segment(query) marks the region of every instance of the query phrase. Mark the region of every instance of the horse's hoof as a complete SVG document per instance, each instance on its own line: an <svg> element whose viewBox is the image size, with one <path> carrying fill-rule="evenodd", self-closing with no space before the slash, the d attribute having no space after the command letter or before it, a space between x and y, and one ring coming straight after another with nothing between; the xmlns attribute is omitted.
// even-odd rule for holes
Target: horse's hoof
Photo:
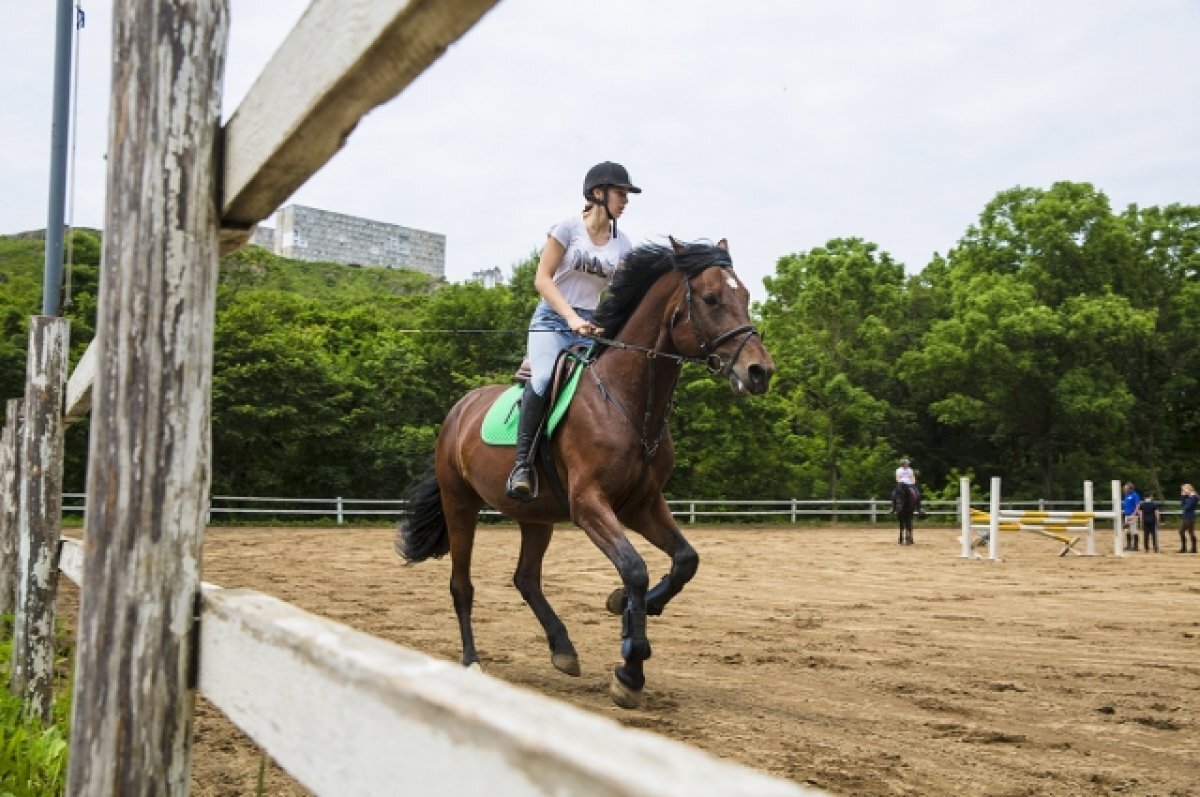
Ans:
<svg viewBox="0 0 1200 797"><path fill-rule="evenodd" d="M624 588L618 588L612 592L606 601L606 608L612 614L617 615L621 615L624 610L626 602L626 597Z"/></svg>
<svg viewBox="0 0 1200 797"><path fill-rule="evenodd" d="M556 669L565 674L576 677L581 675L581 669L577 655L573 653L554 653L551 657L552 664Z"/></svg>
<svg viewBox="0 0 1200 797"><path fill-rule="evenodd" d="M475 661L465 666L465 668L472 671L479 672L483 672L483 669L479 661Z"/></svg>
<svg viewBox="0 0 1200 797"><path fill-rule="evenodd" d="M641 706L643 692L640 690L634 690L626 685L614 674L611 679L610 686L610 694L615 704L619 707L626 709L635 709Z"/></svg>

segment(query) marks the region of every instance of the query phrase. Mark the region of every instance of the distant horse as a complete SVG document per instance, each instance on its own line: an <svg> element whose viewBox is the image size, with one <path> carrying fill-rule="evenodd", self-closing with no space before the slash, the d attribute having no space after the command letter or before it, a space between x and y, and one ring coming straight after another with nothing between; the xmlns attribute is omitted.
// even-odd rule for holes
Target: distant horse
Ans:
<svg viewBox="0 0 1200 797"><path fill-rule="evenodd" d="M640 704L644 682L643 663L652 653L646 634L646 615L657 615L695 574L700 558L681 533L662 494L675 462L668 422L675 390L684 362L705 363L713 374L727 379L735 395L765 394L775 366L748 314L749 291L733 271L726 243L681 245L671 239L671 247L644 244L632 252L595 316L603 335L600 352L587 366L566 417L548 441L569 509L565 509L542 471L540 496L524 504L506 497L505 482L514 462L514 448L488 445L481 438L481 422L504 386L481 387L466 395L451 409L438 436L432 476L414 487L408 513L395 539L397 552L410 564L449 553L452 560L450 590L461 633L464 666L479 666L471 621L474 588L469 574L478 512L485 503L520 524L521 546L513 582L545 630L554 667L570 675L580 675L578 657L565 627L542 593L542 561L557 522L570 520L579 526L614 565L624 585L608 598L608 610L621 615L622 664L615 669L610 690L617 705L630 709ZM671 558L670 571L650 590L647 565L622 531L623 525L637 532Z"/></svg>
<svg viewBox="0 0 1200 797"><path fill-rule="evenodd" d="M900 485L895 502L895 509L899 524L899 544L913 544L913 517L917 510L917 500L915 492L910 485Z"/></svg>

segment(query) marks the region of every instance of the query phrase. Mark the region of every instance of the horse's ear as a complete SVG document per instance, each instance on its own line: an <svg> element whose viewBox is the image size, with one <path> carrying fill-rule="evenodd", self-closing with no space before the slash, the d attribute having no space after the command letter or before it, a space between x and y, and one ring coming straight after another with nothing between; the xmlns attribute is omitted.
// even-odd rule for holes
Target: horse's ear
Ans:
<svg viewBox="0 0 1200 797"><path fill-rule="evenodd" d="M723 238L717 242L716 246L721 249L728 252L729 250L727 239Z"/></svg>
<svg viewBox="0 0 1200 797"><path fill-rule="evenodd" d="M673 249L674 253L681 253L685 249L684 245L680 244L674 237L669 235L668 238Z"/></svg>

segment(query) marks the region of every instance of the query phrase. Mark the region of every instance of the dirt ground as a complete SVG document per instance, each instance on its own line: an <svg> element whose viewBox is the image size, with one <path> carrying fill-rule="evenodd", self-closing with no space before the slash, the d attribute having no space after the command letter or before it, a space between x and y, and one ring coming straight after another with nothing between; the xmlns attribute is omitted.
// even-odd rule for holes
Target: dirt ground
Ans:
<svg viewBox="0 0 1200 797"><path fill-rule="evenodd" d="M605 598L618 582L606 559L574 527L562 526L546 559L546 593L566 623L580 655L584 675L574 679L552 669L542 630L510 584L519 535L513 527L482 527L475 545L476 637L485 671L504 680L780 776L844 795L1196 795L1200 788L1200 557L1175 554L1177 537L1168 529L1162 554L1111 555L1111 531L1098 535L1099 557L1058 557L1056 543L1031 535L1005 535L1003 563L960 559L955 529L918 529L915 546L898 547L892 530L880 527L685 528L702 559L697 577L648 628L655 655L647 664L646 701L638 711L618 710L608 697L609 672L619 661L619 620L604 611ZM392 550L393 529L213 528L205 540L204 579L222 586L256 588L315 613L438 657L457 661L461 649L448 591L449 559L403 567ZM307 795L214 708L198 700L192 793L204 797L253 794L263 765L266 795ZM635 537L656 581L667 567L665 558Z"/></svg>

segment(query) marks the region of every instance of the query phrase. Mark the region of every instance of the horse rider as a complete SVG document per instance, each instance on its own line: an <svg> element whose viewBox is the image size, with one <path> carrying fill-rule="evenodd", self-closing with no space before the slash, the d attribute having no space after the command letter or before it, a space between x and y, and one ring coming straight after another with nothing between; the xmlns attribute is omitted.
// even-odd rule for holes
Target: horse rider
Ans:
<svg viewBox="0 0 1200 797"><path fill-rule="evenodd" d="M910 459L906 457L901 459L898 467L895 472L896 483L892 495L892 511L898 515L901 490L908 490L912 494L917 517L926 518L922 505L922 498L911 463Z"/></svg>
<svg viewBox="0 0 1200 797"><path fill-rule="evenodd" d="M623 215L629 195L642 192L632 183L625 166L607 160L588 169L583 182L583 193L586 203L581 212L573 214L550 228L536 269L535 286L541 297L529 325L527 349L531 372L521 397L515 463L506 487L508 497L527 502L537 497L538 488L532 449L544 414L546 395L556 359L562 350L572 344L589 344L588 338L602 332L592 322L601 294L633 248L629 238L617 230L617 219Z"/></svg>

